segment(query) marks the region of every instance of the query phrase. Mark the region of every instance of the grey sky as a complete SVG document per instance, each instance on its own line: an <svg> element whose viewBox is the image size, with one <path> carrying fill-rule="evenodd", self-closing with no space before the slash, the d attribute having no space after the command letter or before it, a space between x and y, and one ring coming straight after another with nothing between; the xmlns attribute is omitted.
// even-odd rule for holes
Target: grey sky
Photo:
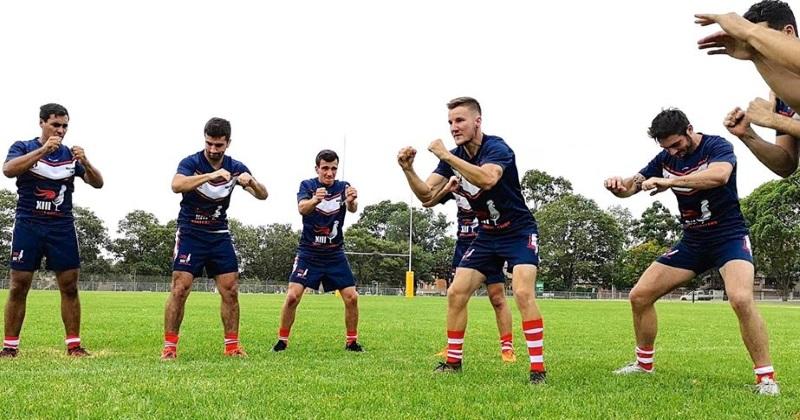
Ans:
<svg viewBox="0 0 800 420"><path fill-rule="evenodd" d="M734 143L738 159L739 193L743 196L773 177L721 123L726 112L768 91L750 63L706 55L696 49L695 40L717 29L694 26L694 12L744 12L752 1L604 2L433 1L385 2L353 1L243 2L59 2L49 1L5 3L0 48L4 61L0 80L3 150L14 141L39 136L38 107L45 102L59 102L69 109L72 121L64 144L84 146L88 158L105 174L106 186L97 192L78 180L74 203L93 209L114 233L118 220L134 208L154 212L162 222L177 216L180 196L171 192L170 182L180 159L203 148L202 126L212 115L231 119L234 135L228 154L246 163L271 194L265 203L237 190L228 214L249 224L288 223L299 226L295 195L300 180L313 177L313 157L322 147L340 151L345 178L358 188L362 206L384 200L408 200L411 194L395 161L396 150L408 144L420 150L415 167L424 179L437 161L424 149L437 136L451 146L444 103L455 96L476 96L484 108L484 132L504 137L516 153L520 174L533 167L571 180L577 192L595 200L603 207L622 203L638 216L654 199L645 194L621 201L602 189L602 180L609 175L631 176L660 150L645 134L651 118L665 105L683 108L698 131L723 135ZM657 197L675 211L675 198L667 192ZM1 179L0 187L15 189L12 179ZM774 139L772 131L759 130L765 138ZM449 205L438 210L454 213Z"/></svg>

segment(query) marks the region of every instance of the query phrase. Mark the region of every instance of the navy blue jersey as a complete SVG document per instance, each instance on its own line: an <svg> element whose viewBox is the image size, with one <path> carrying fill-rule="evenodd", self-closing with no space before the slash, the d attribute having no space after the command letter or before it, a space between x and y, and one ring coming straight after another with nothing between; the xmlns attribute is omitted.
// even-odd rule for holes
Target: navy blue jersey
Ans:
<svg viewBox="0 0 800 420"><path fill-rule="evenodd" d="M703 134L701 141L695 151L684 157L670 156L666 150L662 150L640 173L646 178L656 177L671 178L687 175L705 170L713 162L727 162L734 166L727 183L719 187L703 190L679 187L673 187L672 190L677 198L685 240L707 242L745 236L748 230L739 205L736 183L736 158L731 144L722 137Z"/></svg>
<svg viewBox="0 0 800 420"><path fill-rule="evenodd" d="M22 219L46 221L63 221L69 223L73 222L72 207L72 194L74 190L74 176L84 177L85 171L83 165L76 161L68 147L62 144L58 149L42 158L37 162L26 172L18 176L16 181L18 198L15 218ZM25 155L42 147L38 137L27 141L18 141L12 144L7 155L6 161Z"/></svg>
<svg viewBox="0 0 800 420"><path fill-rule="evenodd" d="M449 193L440 200L439 204L443 204L451 199L455 200L457 207L457 244L467 243L468 244L472 242L477 235L480 229L478 220L476 214L471 208L467 199L459 195Z"/></svg>
<svg viewBox="0 0 800 420"><path fill-rule="evenodd" d="M192 191L183 193L180 210L177 221L179 227L191 228L213 232L220 232L227 231L228 225L226 212L229 206L232 192L237 183L238 176L244 173L250 173L249 169L242 163L228 156L224 156L221 168L231 173L231 178L228 182L221 178L206 182ZM177 173L186 176L200 175L216 171L207 160L202 150L183 159L177 169Z"/></svg>
<svg viewBox="0 0 800 420"><path fill-rule="evenodd" d="M791 107L779 98L776 98L775 110L773 111L790 118L795 118L796 113ZM781 131L776 130L776 136L784 135L788 134Z"/></svg>
<svg viewBox="0 0 800 420"><path fill-rule="evenodd" d="M441 160L434 172L448 179L455 175L460 179L459 186L455 193L467 199L470 206L475 212L480 224L481 230L487 234L503 234L512 233L524 230L531 231L536 231L536 221L527 207L521 191L514 153L500 137L488 135L484 135L482 143L476 155L470 158L464 146L460 146L450 151L456 156L474 165L495 164L500 166L503 170L502 176L495 186L489 190L482 190L470 183L448 164Z"/></svg>
<svg viewBox="0 0 800 420"><path fill-rule="evenodd" d="M343 252L343 226L346 213L345 198L345 189L350 183L336 180L330 187L324 185L316 178L301 181L297 195L298 202L312 198L318 188L326 188L327 194L311 213L302 217L303 229L298 248L300 256L327 256Z"/></svg>

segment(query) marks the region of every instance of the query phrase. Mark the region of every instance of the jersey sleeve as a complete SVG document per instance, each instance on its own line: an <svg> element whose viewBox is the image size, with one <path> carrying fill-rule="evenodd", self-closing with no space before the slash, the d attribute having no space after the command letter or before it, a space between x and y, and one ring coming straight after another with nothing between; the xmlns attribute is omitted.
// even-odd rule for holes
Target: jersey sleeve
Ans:
<svg viewBox="0 0 800 420"><path fill-rule="evenodd" d="M798 119L798 114L782 100L780 98L776 98L776 100L774 112L781 115L794 119ZM778 136L786 135L788 134L784 132L777 129L775 133L777 137Z"/></svg>
<svg viewBox="0 0 800 420"><path fill-rule="evenodd" d="M646 178L659 177L663 175L662 168L663 164L664 152L662 152L657 155L643 168L638 172Z"/></svg>
<svg viewBox="0 0 800 420"><path fill-rule="evenodd" d="M179 164L177 169L177 173L186 176L191 176L195 175L196 166L194 161L191 156L190 157L184 158Z"/></svg>
<svg viewBox="0 0 800 420"><path fill-rule="evenodd" d="M437 166L433 172L434 173L438 174L447 179L448 179L455 174L454 173L451 166L445 162L440 160L439 164Z"/></svg>
<svg viewBox="0 0 800 420"><path fill-rule="evenodd" d="M487 149L483 151L484 155L481 160L480 165L489 164L494 164L499 166L504 170L513 163L514 156L512 150L504 143L498 141L487 144L486 143Z"/></svg>
<svg viewBox="0 0 800 420"><path fill-rule="evenodd" d="M24 155L28 153L23 142L21 141L16 141L10 146L5 162Z"/></svg>
<svg viewBox="0 0 800 420"><path fill-rule="evenodd" d="M727 162L736 167L736 156L735 156L732 144L725 140L720 138L719 141L714 144L710 151L709 156L709 163L720 162Z"/></svg>
<svg viewBox="0 0 800 420"><path fill-rule="evenodd" d="M307 181L302 181L300 184L299 189L297 193L297 202L299 203L300 201L310 199L314 194L313 186Z"/></svg>

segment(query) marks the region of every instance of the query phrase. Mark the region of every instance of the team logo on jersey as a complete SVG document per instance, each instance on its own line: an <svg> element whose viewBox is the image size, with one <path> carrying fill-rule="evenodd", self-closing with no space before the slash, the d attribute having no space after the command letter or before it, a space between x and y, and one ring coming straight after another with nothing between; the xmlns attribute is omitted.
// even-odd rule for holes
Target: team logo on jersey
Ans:
<svg viewBox="0 0 800 420"><path fill-rule="evenodd" d="M334 239L338 236L339 232L338 226L340 225L338 220L334 222L332 229L326 226L318 226L314 228L314 239L315 243L324 244L332 243L333 239Z"/></svg>
<svg viewBox="0 0 800 420"><path fill-rule="evenodd" d="M23 258L24 250L21 250L17 251L13 251L12 254L12 262L21 263L23 262Z"/></svg>
<svg viewBox="0 0 800 420"><path fill-rule="evenodd" d="M180 254L178 257L178 264L185 265L190 265L191 263L191 253L187 254Z"/></svg>
<svg viewBox="0 0 800 420"><path fill-rule="evenodd" d="M58 212L60 206L64 203L65 195L67 189L66 185L62 185L58 193L52 190L42 189L36 186L35 196L41 200L36 200L36 210L47 212Z"/></svg>

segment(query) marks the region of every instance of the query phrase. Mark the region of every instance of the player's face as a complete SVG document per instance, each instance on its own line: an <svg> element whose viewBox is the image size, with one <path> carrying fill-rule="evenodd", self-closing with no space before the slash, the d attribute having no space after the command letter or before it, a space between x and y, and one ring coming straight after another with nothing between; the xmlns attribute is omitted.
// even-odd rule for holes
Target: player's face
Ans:
<svg viewBox="0 0 800 420"><path fill-rule="evenodd" d="M692 143L691 138L688 134L674 134L658 141L659 145L664 149L672 156L676 156L682 158L693 151L694 147Z"/></svg>
<svg viewBox="0 0 800 420"><path fill-rule="evenodd" d="M42 134L41 138L44 142L51 137L56 136L63 138L66 134L68 128L69 116L56 116L51 114L46 121L40 121L40 126L42 129Z"/></svg>
<svg viewBox="0 0 800 420"><path fill-rule="evenodd" d="M456 145L461 145L469 142L473 139L477 137L480 132L481 116L475 111L465 106L458 106L448 112L448 123L450 127L451 134L455 141Z"/></svg>
<svg viewBox="0 0 800 420"><path fill-rule="evenodd" d="M338 159L331 162L329 162L321 159L319 165L315 167L318 176L318 180L324 185L329 186L333 185L336 178L336 174L338 169Z"/></svg>
<svg viewBox="0 0 800 420"><path fill-rule="evenodd" d="M225 152L229 144L229 142L225 136L215 137L211 137L207 135L205 137L205 154L207 158L211 161L218 161L223 158Z"/></svg>

